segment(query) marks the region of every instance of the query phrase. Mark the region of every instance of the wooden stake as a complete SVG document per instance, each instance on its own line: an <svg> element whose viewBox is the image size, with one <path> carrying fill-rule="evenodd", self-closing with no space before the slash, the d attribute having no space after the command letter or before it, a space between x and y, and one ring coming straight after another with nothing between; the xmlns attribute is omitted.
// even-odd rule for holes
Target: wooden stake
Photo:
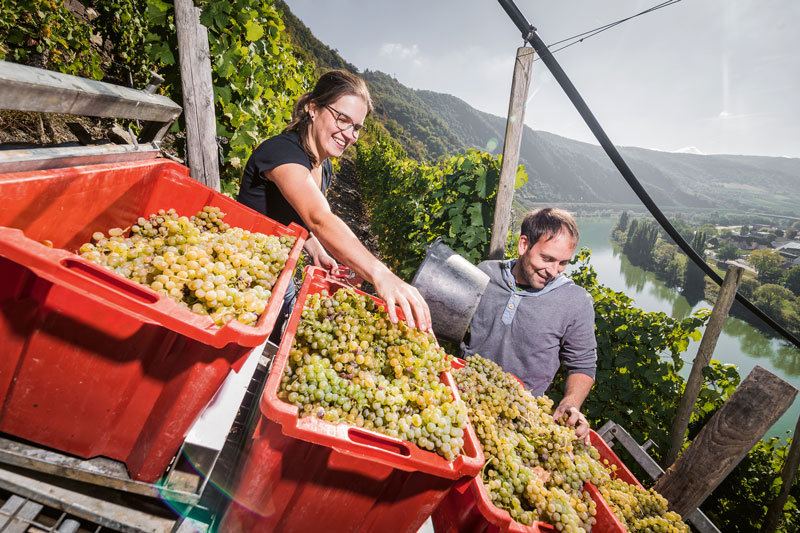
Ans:
<svg viewBox="0 0 800 533"><path fill-rule="evenodd" d="M704 380L702 372L709 364L729 311L734 299L744 271L742 267L730 265L728 268L697 353L687 383L671 428L671 445L664 461L665 466L672 464L678 456L682 447L692 412Z"/></svg>
<svg viewBox="0 0 800 533"><path fill-rule="evenodd" d="M517 51L513 77L499 182L490 246L489 259L503 259L510 220L510 213L519 158L521 139L524 128L524 114L532 70L534 55L533 49L528 47L520 47Z"/></svg>
<svg viewBox="0 0 800 533"><path fill-rule="evenodd" d="M187 135L187 155L191 177L218 191L220 187L218 152L216 140L216 126L209 46L206 28L200 24L200 9L195 7L191 0L175 0L175 20L177 29L184 112Z"/></svg>
<svg viewBox="0 0 800 533"><path fill-rule="evenodd" d="M702 429L692 443L655 483L654 488L669 501L670 509L684 515L698 507L724 479L790 406L798 392L795 387L759 366L755 366L748 376Z"/></svg>

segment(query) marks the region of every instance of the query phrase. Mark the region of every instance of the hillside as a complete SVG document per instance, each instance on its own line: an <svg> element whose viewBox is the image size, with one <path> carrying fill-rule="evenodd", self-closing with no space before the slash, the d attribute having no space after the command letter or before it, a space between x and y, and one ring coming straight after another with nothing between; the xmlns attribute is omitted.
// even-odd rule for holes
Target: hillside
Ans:
<svg viewBox="0 0 800 533"><path fill-rule="evenodd" d="M655 201L664 208L713 208L737 210L762 209L777 213L789 214L796 212L800 197L800 158L670 153L631 147L619 147L623 157ZM636 203L637 199L601 147L526 127L522 139L520 158L530 177L528 184L516 194L520 202L556 201L617 204ZM466 146L487 149L491 139L502 139L505 128L505 119L476 110L458 98L429 91L415 91L452 131L458 133ZM493 152L502 153L502 143Z"/></svg>
<svg viewBox="0 0 800 533"><path fill-rule="evenodd" d="M671 153L636 148L620 147L624 158L655 202L664 209L689 210L708 208L739 211L756 210L790 215L796 214L800 199L800 159L770 157ZM408 151L409 156L421 161L430 161L471 147L501 154L507 119L479 111L457 97L426 90L412 90L388 75L378 71L366 71L360 73L368 82L375 102L376 118ZM523 206L538 202L601 204L611 206L641 203L600 147L541 131L536 131L526 126L522 139L520 158L529 175L528 184L515 193L515 201ZM313 36L310 30L282 3L285 22L294 42L323 69L338 68L357 69Z"/></svg>

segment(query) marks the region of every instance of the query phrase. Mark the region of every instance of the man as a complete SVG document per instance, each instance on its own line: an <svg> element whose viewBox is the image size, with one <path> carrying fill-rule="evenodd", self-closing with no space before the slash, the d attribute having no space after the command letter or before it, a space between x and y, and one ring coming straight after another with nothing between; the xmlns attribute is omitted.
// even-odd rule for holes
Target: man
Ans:
<svg viewBox="0 0 800 533"><path fill-rule="evenodd" d="M567 413L567 424L575 426L577 436L589 442L589 424L579 410L594 382L597 358L592 298L586 291L561 274L573 256L577 246L579 234L576 222L566 211L554 207L531 211L522 222L518 248L519 258L505 261L484 261L477 267L490 276L490 280L470 324L469 340L461 344L462 357L477 353L501 365L503 369L517 376L536 397L544 394L561 364L567 371L564 397L553 413L555 420Z"/></svg>

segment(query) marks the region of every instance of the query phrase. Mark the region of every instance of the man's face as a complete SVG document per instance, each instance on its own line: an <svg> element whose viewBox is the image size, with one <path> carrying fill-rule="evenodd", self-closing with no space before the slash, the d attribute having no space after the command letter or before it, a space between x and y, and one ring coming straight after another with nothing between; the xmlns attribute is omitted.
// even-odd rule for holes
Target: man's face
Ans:
<svg viewBox="0 0 800 533"><path fill-rule="evenodd" d="M541 289L566 268L574 253L577 244L568 233L562 231L551 239L547 240L546 236L541 237L537 242L531 245L526 236L520 236L518 247L519 259L513 270L516 282L530 286L536 289Z"/></svg>

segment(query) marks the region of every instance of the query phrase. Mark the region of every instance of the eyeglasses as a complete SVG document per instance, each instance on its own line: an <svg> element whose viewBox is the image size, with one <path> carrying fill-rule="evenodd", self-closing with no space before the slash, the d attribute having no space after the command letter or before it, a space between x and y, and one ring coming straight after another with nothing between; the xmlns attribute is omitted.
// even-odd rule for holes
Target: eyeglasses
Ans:
<svg viewBox="0 0 800 533"><path fill-rule="evenodd" d="M355 124L351 117L335 109L329 105L325 105L325 108L331 112L335 120L337 127L342 131L346 131L352 128L353 132L353 136L357 138L364 127L364 124Z"/></svg>

